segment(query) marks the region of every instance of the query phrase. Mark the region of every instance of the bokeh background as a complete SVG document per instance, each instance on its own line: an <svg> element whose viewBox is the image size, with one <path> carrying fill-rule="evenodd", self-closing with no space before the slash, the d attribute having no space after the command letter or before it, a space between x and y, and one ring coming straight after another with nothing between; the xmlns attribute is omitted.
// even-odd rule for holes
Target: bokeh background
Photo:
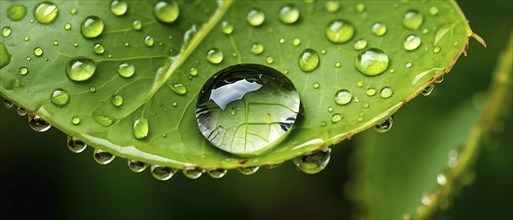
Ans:
<svg viewBox="0 0 513 220"><path fill-rule="evenodd" d="M346 185L355 172L355 160L353 154L367 134L356 135L354 139L333 147L330 165L319 174L309 175L298 172L290 161L277 168L270 170L262 167L255 175L245 176L234 170L221 179L213 179L206 175L195 181L178 174L166 182L155 181L147 171L137 174L129 171L124 159L117 158L111 164L102 166L93 161L91 148L77 155L66 149L66 135L55 129L42 133L33 132L28 125L26 117L18 117L15 110L1 107L0 112L0 219L197 219L201 218L216 219L349 219L362 210L348 198ZM467 57L461 57L443 83L436 87L432 95L415 99L402 108L396 115L396 122L389 136L402 136L392 133L424 125L418 123L415 118L435 117L487 90L500 52L504 50L512 30L513 14L513 4L511 0L497 1L470 1L458 1L473 30L486 40L488 47L484 48L475 41L471 40ZM475 177L471 183L461 189L449 210L438 213L435 218L450 219L513 219L513 125L510 112L501 127L492 137L492 141L485 142L474 167ZM378 142L383 137L381 148L387 149L385 134L376 137ZM411 149L417 147L406 142ZM389 203L394 203L394 198L390 198ZM425 114L427 108L432 114Z"/></svg>

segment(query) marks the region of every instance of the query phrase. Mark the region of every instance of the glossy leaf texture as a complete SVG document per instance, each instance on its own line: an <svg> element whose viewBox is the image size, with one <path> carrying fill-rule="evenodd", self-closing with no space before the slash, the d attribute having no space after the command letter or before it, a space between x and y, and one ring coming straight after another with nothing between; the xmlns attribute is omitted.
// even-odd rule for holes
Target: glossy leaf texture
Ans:
<svg viewBox="0 0 513 220"><path fill-rule="evenodd" d="M43 16L37 15L38 2L1 1L1 27L10 33L2 36L2 59L0 95L44 119L60 130L90 145L121 157L181 169L194 165L203 169L251 167L277 163L329 146L383 121L450 69L465 48L472 33L464 16L454 1L376 1L359 3L351 1L335 4L322 1L309 2L297 1L171 1L167 2L147 1L123 1L127 8L112 7L110 1L60 1ZM242 63L256 63L274 68L290 79L299 93L303 111L287 137L268 153L248 158L236 156L215 148L200 134L195 116L197 99L204 84L212 75L225 68ZM22 4L26 7L26 15L10 15L6 10Z"/></svg>

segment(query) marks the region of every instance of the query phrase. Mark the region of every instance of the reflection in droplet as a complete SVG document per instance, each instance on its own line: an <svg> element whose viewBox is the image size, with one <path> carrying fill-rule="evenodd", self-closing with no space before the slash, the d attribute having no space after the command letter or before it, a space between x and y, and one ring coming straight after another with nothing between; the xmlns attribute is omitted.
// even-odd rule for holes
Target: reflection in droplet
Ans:
<svg viewBox="0 0 513 220"><path fill-rule="evenodd" d="M432 93L432 92L434 89L434 84L430 84L432 85L429 85L426 87L424 89L421 93L423 94L421 95L428 96Z"/></svg>
<svg viewBox="0 0 513 220"><path fill-rule="evenodd" d="M117 67L117 71L119 75L125 78L128 78L132 76L135 72L135 66L127 62L121 62Z"/></svg>
<svg viewBox="0 0 513 220"><path fill-rule="evenodd" d="M325 34L329 41L333 42L334 43L343 43L349 41L353 36L355 32L355 28L353 24L351 22L344 20L336 20L331 22L328 26L325 31Z"/></svg>
<svg viewBox="0 0 513 220"><path fill-rule="evenodd" d="M202 169L198 167L190 166L186 166L182 171L185 177L192 179L198 179L205 171Z"/></svg>
<svg viewBox="0 0 513 220"><path fill-rule="evenodd" d="M389 87L383 87L380 91L380 96L383 98L390 98L393 94L393 90Z"/></svg>
<svg viewBox="0 0 513 220"><path fill-rule="evenodd" d="M27 113L27 111L23 108L19 106L18 106L16 110L16 111L19 116L25 116Z"/></svg>
<svg viewBox="0 0 513 220"><path fill-rule="evenodd" d="M292 5L285 5L280 9L279 16L280 21L286 24L291 24L297 22L298 18L299 20L300 13L298 8Z"/></svg>
<svg viewBox="0 0 513 220"><path fill-rule="evenodd" d="M378 36L382 36L386 34L387 30L387 26L385 24L378 22L376 23L371 27L371 31L374 35Z"/></svg>
<svg viewBox="0 0 513 220"><path fill-rule="evenodd" d="M137 139L142 139L148 136L149 131L149 127L148 120L145 118L139 118L135 120L133 124L133 136Z"/></svg>
<svg viewBox="0 0 513 220"><path fill-rule="evenodd" d="M102 20L99 17L95 16L90 16L83 20L83 21L81 25L81 31L82 35L86 38L95 38L102 34L102 33L104 29L104 24Z"/></svg>
<svg viewBox="0 0 513 220"><path fill-rule="evenodd" d="M76 125L80 124L81 120L79 116L73 116L71 119L71 123L74 125Z"/></svg>
<svg viewBox="0 0 513 220"><path fill-rule="evenodd" d="M70 136L67 136L67 146L70 151L74 153L80 153L84 151L87 147L87 144L86 144L82 141Z"/></svg>
<svg viewBox="0 0 513 220"><path fill-rule="evenodd" d="M212 177L213 178L218 179L224 177L227 172L227 170L226 169L216 168L215 169L211 169L207 170L208 175Z"/></svg>
<svg viewBox="0 0 513 220"><path fill-rule="evenodd" d="M151 165L150 168L152 176L156 179L161 181L165 181L170 179L176 172L176 169L164 166L155 165Z"/></svg>
<svg viewBox="0 0 513 220"><path fill-rule="evenodd" d="M157 3L156 3L154 7L154 13L158 20L159 20L166 23L171 23L177 20L180 10L179 12L179 7L176 1L169 1L171 2L165 1L161 1Z"/></svg>
<svg viewBox="0 0 513 220"><path fill-rule="evenodd" d="M34 17L39 23L44 24L49 24L55 21L58 15L58 8L56 4L52 2L46 1L38 4L34 10Z"/></svg>
<svg viewBox="0 0 513 220"><path fill-rule="evenodd" d="M128 4L122 0L112 0L110 6L110 10L113 14L117 16L121 16L125 14L127 12L128 8Z"/></svg>
<svg viewBox="0 0 513 220"><path fill-rule="evenodd" d="M345 105L351 102L352 98L352 96L351 92L345 89L341 89L335 93L334 100L336 104L341 105Z"/></svg>
<svg viewBox="0 0 513 220"><path fill-rule="evenodd" d="M423 23L424 17L422 16L424 15L419 12L415 10L409 10L404 14L402 22L403 26L409 29L413 30L417 30Z"/></svg>
<svg viewBox="0 0 513 220"><path fill-rule="evenodd" d="M313 152L302 156L296 157L293 161L297 168L299 170L307 174L314 174L318 173L324 169L326 167L329 162L331 153L331 149L329 148L325 148L325 149Z"/></svg>
<svg viewBox="0 0 513 220"><path fill-rule="evenodd" d="M355 61L355 66L357 70L364 74L369 76L373 76L378 75L386 71L389 65L389 58L387 54L380 50L375 48L370 48L360 53Z"/></svg>
<svg viewBox="0 0 513 220"><path fill-rule="evenodd" d="M92 77L95 73L96 67L95 62L90 59L82 57L78 57L69 61L67 64L66 71L67 75L71 80L76 81L85 81Z"/></svg>
<svg viewBox="0 0 513 220"><path fill-rule="evenodd" d="M115 159L115 155L101 149L95 149L93 152L93 157L96 162L101 165L105 165L110 163L111 162Z"/></svg>
<svg viewBox="0 0 513 220"><path fill-rule="evenodd" d="M173 84L171 87L174 93L178 94L179 95L183 95L187 93L187 89L186 86L180 83L175 83L177 84Z"/></svg>
<svg viewBox="0 0 513 220"><path fill-rule="evenodd" d="M28 117L28 121L30 126L34 131L39 132L44 132L50 129L51 127L51 125L47 122L38 116L29 114Z"/></svg>
<svg viewBox="0 0 513 220"><path fill-rule="evenodd" d="M383 122L374 126L374 129L378 132L383 133L388 131L392 128L393 122L393 116L392 116L388 118Z"/></svg>
<svg viewBox="0 0 513 220"><path fill-rule="evenodd" d="M421 38L415 35L410 35L408 36L407 36L403 44L404 48L408 51L411 51L416 49L420 46L421 42Z"/></svg>
<svg viewBox="0 0 513 220"><path fill-rule="evenodd" d="M54 89L52 93L51 94L50 99L53 104L60 107L65 106L69 101L70 97L67 91L62 89Z"/></svg>
<svg viewBox="0 0 513 220"><path fill-rule="evenodd" d="M148 166L149 165L143 162L131 159L128 159L128 166L131 171L138 173L143 172Z"/></svg>
<svg viewBox="0 0 513 220"><path fill-rule="evenodd" d="M3 100L5 101L3 102L5 107L7 108L11 108L15 105L13 103L7 100Z"/></svg>
<svg viewBox="0 0 513 220"><path fill-rule="evenodd" d="M308 48L303 50L298 59L298 63L301 70L305 72L310 72L314 70L318 67L320 62L320 58L317 52L310 48Z"/></svg>
<svg viewBox="0 0 513 220"><path fill-rule="evenodd" d="M265 20L265 16L264 12L258 9L253 9L249 11L246 17L247 22L252 26L260 26Z"/></svg>
<svg viewBox="0 0 513 220"><path fill-rule="evenodd" d="M248 167L242 167L237 169L243 174L246 175L251 175L257 172L260 167L258 166L252 166Z"/></svg>
<svg viewBox="0 0 513 220"><path fill-rule="evenodd" d="M220 50L216 48L211 48L213 49L208 50L206 57L209 62L213 64L218 64L222 62L224 57L223 52Z"/></svg>

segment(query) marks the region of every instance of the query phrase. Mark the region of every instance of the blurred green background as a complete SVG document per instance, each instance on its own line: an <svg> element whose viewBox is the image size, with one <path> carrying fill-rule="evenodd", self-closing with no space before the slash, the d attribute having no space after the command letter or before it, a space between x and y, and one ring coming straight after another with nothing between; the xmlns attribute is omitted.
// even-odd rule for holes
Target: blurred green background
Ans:
<svg viewBox="0 0 513 220"><path fill-rule="evenodd" d="M429 124L430 120L455 111L460 106L470 102L481 92L487 91L498 56L505 47L512 29L513 15L513 3L509 0L499 1L458 1L475 32L485 39L488 45L486 49L471 39L467 57L461 57L443 83L436 86L433 94L427 97L418 97L406 105L396 114L394 127L389 133L380 135L368 134L371 130L333 147L331 162L325 170L315 175L308 175L297 171L290 161L277 168L270 170L262 167L255 175L245 176L232 170L222 179L213 179L206 175L197 180L190 180L179 173L166 183L154 180L147 170L139 175L129 171L124 159L117 158L111 164L103 166L96 164L92 158L92 148L76 156L66 148L66 136L55 129L42 133L33 132L28 125L26 117L18 117L14 109L0 108L0 219L196 219L200 218L217 219L350 219L363 210L348 198L346 185L352 177L356 161L353 154L360 144L367 142L362 138L374 135L374 141L380 143L380 148L387 150L387 143L402 143L412 150L395 157L407 157L416 150L417 144L402 140L399 132L427 126L434 132L445 128L443 123ZM475 178L470 185L463 187L449 210L437 214L436 218L453 219L513 219L513 133L511 111L508 116L501 129L485 142L475 166ZM431 138L429 130L418 135ZM391 197L387 203L395 204L395 199ZM451 138L449 134L442 138Z"/></svg>

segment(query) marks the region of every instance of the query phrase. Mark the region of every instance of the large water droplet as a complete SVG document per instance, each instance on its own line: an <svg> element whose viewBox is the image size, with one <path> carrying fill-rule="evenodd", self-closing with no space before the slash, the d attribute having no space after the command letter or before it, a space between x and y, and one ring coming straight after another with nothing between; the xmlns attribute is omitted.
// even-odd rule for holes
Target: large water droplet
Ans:
<svg viewBox="0 0 513 220"><path fill-rule="evenodd" d="M74 153L80 153L84 151L87 147L87 144L86 144L82 141L70 136L67 136L67 146L70 151Z"/></svg>
<svg viewBox="0 0 513 220"><path fill-rule="evenodd" d="M90 16L83 20L83 21L81 25L81 31L82 35L86 38L95 38L99 36L103 32L104 28L104 24L102 20L99 17L95 16Z"/></svg>
<svg viewBox="0 0 513 220"><path fill-rule="evenodd" d="M393 122L393 116L392 116L388 118L383 122L374 126L374 129L378 132L383 133L388 131L392 128Z"/></svg>
<svg viewBox="0 0 513 220"><path fill-rule="evenodd" d="M378 22L376 23L371 27L371 31L374 35L378 36L382 36L386 34L387 30L387 26L385 24Z"/></svg>
<svg viewBox="0 0 513 220"><path fill-rule="evenodd" d="M135 72L135 66L127 62L123 62L119 64L117 68L118 68L117 71L119 75L125 78L128 78L132 76Z"/></svg>
<svg viewBox="0 0 513 220"><path fill-rule="evenodd" d="M58 8L56 4L52 2L46 1L38 4L34 10L34 17L39 23L44 24L49 24L56 20L56 19L58 15Z"/></svg>
<svg viewBox="0 0 513 220"><path fill-rule="evenodd" d="M128 4L125 2L121 0L113 0L110 5L110 9L113 14L117 16L121 16L125 14L127 12L128 8Z"/></svg>
<svg viewBox="0 0 513 220"><path fill-rule="evenodd" d="M39 132L44 132L50 129L51 127L51 125L47 122L38 116L29 114L28 117L28 121L30 126L34 131Z"/></svg>
<svg viewBox="0 0 513 220"><path fill-rule="evenodd" d="M152 176L156 179L161 181L165 181L170 179L176 172L176 169L170 168L170 167L155 165L151 165L150 168Z"/></svg>
<svg viewBox="0 0 513 220"><path fill-rule="evenodd" d="M19 4L14 4L10 6L7 11L7 16L10 20L14 21L18 21L22 20L25 16L27 12L27 9L25 5Z"/></svg>
<svg viewBox="0 0 513 220"><path fill-rule="evenodd" d="M190 166L186 166L182 171L184 175L188 178L193 179L198 179L204 172L204 170L198 167Z"/></svg>
<svg viewBox="0 0 513 220"><path fill-rule="evenodd" d="M133 124L133 134L136 139L142 139L148 136L149 131L149 127L148 120L145 118L139 118L135 120Z"/></svg>
<svg viewBox="0 0 513 220"><path fill-rule="evenodd" d="M71 60L67 63L66 70L67 75L71 80L76 81L85 81L92 77L94 75L96 68L94 61L88 58L83 57L79 57Z"/></svg>
<svg viewBox="0 0 513 220"><path fill-rule="evenodd" d="M129 159L128 162L128 166L131 171L138 173L142 172L149 166L146 163L131 159Z"/></svg>
<svg viewBox="0 0 513 220"><path fill-rule="evenodd" d="M265 20L265 16L264 12L258 9L253 9L249 11L246 17L247 22L252 26L260 26Z"/></svg>
<svg viewBox="0 0 513 220"><path fill-rule="evenodd" d="M314 50L310 48L306 48L308 49L303 50L301 54L299 55L298 62L300 69L306 72L310 72L314 70L319 66L320 62L320 58L318 53Z"/></svg>
<svg viewBox="0 0 513 220"><path fill-rule="evenodd" d="M386 71L389 65L389 58L387 54L380 50L375 48L370 48L360 53L357 57L355 64L356 69L365 75L371 76L378 75Z"/></svg>
<svg viewBox="0 0 513 220"><path fill-rule="evenodd" d="M226 169L217 168L215 169L210 169L207 171L208 175L212 177L213 178L218 179L224 177L226 175L227 171Z"/></svg>
<svg viewBox="0 0 513 220"><path fill-rule="evenodd" d="M115 155L112 154L106 151L99 149L95 149L93 152L93 157L96 162L101 165L105 165L110 163L111 162L115 159Z"/></svg>
<svg viewBox="0 0 513 220"><path fill-rule="evenodd" d="M352 96L351 92L345 89L341 89L335 93L334 100L336 104L341 105L345 105L351 102L352 98Z"/></svg>
<svg viewBox="0 0 513 220"><path fill-rule="evenodd" d="M223 52L220 50L216 48L211 48L207 53L206 57L209 62L213 64L218 64L222 62L224 58Z"/></svg>
<svg viewBox="0 0 513 220"><path fill-rule="evenodd" d="M8 51L3 42L0 42L0 69L8 65L10 62L12 56Z"/></svg>
<svg viewBox="0 0 513 220"><path fill-rule="evenodd" d="M165 1L161 1L154 5L154 13L158 20L159 20L166 23L171 23L175 21L178 18L179 14L179 7L176 1L171 1L169 2Z"/></svg>
<svg viewBox="0 0 513 220"><path fill-rule="evenodd" d="M123 104L123 97L119 95L113 95L112 100L111 98L111 103L114 105L112 106L119 107Z"/></svg>
<svg viewBox="0 0 513 220"><path fill-rule="evenodd" d="M70 97L67 91L62 89L54 89L52 93L51 94L50 99L53 104L58 106L61 107L66 105L69 101Z"/></svg>
<svg viewBox="0 0 513 220"><path fill-rule="evenodd" d="M325 34L328 39L329 40L334 43L343 43L348 41L352 38L355 33L355 29L354 25L350 22L345 20L335 20L330 23L327 27L325 31Z"/></svg>
<svg viewBox="0 0 513 220"><path fill-rule="evenodd" d="M421 42L421 38L415 35L410 35L408 36L407 36L404 42L404 48L409 51L417 49L420 46Z"/></svg>
<svg viewBox="0 0 513 220"><path fill-rule="evenodd" d="M280 9L279 16L280 21L286 24L291 24L297 22L300 16L300 13L298 8L293 5L285 5Z"/></svg>
<svg viewBox="0 0 513 220"><path fill-rule="evenodd" d="M326 149L321 150L310 153L302 156L296 157L293 161L297 168L299 170L305 173L310 174L314 174L318 173L324 169L327 165L329 162L331 153L331 149L330 148L326 148Z"/></svg>
<svg viewBox="0 0 513 220"><path fill-rule="evenodd" d="M2 38L3 37L9 37L12 32L12 29L9 27L3 27L1 31Z"/></svg>
<svg viewBox="0 0 513 220"><path fill-rule="evenodd" d="M225 151L241 156L252 156L259 155L271 149L283 139L295 122L300 109L300 103L299 96L291 81L279 71L266 66L254 64L245 64L232 66L218 72L205 83L200 93L196 107L196 116L199 128L204 137L215 146ZM232 109L236 109L237 114L231 115Z"/></svg>
<svg viewBox="0 0 513 220"><path fill-rule="evenodd" d="M187 89L186 86L180 83L175 83L177 84L172 85L172 87L171 87L173 91L174 92L179 95L183 95L187 93Z"/></svg>
<svg viewBox="0 0 513 220"><path fill-rule="evenodd" d="M380 92L380 96L383 98L390 98L393 94L393 90L389 87L383 87Z"/></svg>
<svg viewBox="0 0 513 220"><path fill-rule="evenodd" d="M237 169L243 174L246 175L250 175L256 173L260 167L258 166L252 166L248 167L242 167Z"/></svg>
<svg viewBox="0 0 513 220"><path fill-rule="evenodd" d="M415 10L409 10L404 14L402 22L403 26L409 29L413 30L417 30L423 23L423 14Z"/></svg>

